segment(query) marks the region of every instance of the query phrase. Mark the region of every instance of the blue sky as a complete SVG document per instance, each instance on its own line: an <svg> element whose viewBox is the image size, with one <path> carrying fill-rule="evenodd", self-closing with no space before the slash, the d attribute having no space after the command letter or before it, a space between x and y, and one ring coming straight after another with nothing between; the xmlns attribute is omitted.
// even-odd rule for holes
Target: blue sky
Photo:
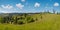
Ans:
<svg viewBox="0 0 60 30"><path fill-rule="evenodd" d="M51 13L53 10L53 8L56 12L60 12L60 0L0 0L0 13L16 13L14 12L21 13L26 13L33 12L31 13L39 12L48 11L48 9Z"/></svg>

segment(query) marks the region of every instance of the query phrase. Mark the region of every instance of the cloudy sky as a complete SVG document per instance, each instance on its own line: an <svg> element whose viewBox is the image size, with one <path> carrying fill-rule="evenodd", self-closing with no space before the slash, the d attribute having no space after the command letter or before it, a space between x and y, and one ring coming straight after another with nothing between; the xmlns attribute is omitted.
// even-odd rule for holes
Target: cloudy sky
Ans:
<svg viewBox="0 0 60 30"><path fill-rule="evenodd" d="M60 12L60 0L0 0L0 13L25 13L34 12L32 13L37 12L39 12L48 11L48 9L51 13L53 9L58 12Z"/></svg>

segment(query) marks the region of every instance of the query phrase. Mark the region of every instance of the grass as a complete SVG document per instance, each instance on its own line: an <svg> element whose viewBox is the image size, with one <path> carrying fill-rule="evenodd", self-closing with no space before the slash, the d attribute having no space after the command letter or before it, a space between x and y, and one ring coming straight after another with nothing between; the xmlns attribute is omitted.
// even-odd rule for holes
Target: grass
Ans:
<svg viewBox="0 0 60 30"><path fill-rule="evenodd" d="M34 14L36 15L31 15L32 18L38 18L38 21L32 22L33 23L28 23L21 25L8 24L0 24L0 30L60 30L60 15L52 14L48 14L42 15L43 17L43 19L40 19L40 14Z"/></svg>

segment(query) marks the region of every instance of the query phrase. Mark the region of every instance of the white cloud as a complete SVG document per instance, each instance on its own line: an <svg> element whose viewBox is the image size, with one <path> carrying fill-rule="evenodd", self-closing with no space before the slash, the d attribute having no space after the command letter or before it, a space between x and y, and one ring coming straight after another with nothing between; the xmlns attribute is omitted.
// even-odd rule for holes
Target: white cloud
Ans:
<svg viewBox="0 0 60 30"><path fill-rule="evenodd" d="M36 2L34 6L35 7L39 7L40 5L41 4Z"/></svg>
<svg viewBox="0 0 60 30"><path fill-rule="evenodd" d="M2 10L2 8L0 6L0 10Z"/></svg>
<svg viewBox="0 0 60 30"><path fill-rule="evenodd" d="M54 5L55 6L59 6L59 3L55 2Z"/></svg>
<svg viewBox="0 0 60 30"><path fill-rule="evenodd" d="M7 9L12 9L14 7L10 5L1 5L2 8Z"/></svg>
<svg viewBox="0 0 60 30"><path fill-rule="evenodd" d="M20 3L19 3L15 5L17 6L17 7L21 9L25 6Z"/></svg>
<svg viewBox="0 0 60 30"><path fill-rule="evenodd" d="M1 11L1 13L11 13L8 11Z"/></svg>
<svg viewBox="0 0 60 30"><path fill-rule="evenodd" d="M25 0L20 0L23 2L25 2Z"/></svg>

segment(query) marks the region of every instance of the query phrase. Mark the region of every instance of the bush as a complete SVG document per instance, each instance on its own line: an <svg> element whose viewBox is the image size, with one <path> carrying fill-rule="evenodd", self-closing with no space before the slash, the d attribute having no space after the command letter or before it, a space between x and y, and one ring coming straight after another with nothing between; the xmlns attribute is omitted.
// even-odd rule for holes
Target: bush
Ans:
<svg viewBox="0 0 60 30"><path fill-rule="evenodd" d="M36 18L35 20L37 21L39 19Z"/></svg>
<svg viewBox="0 0 60 30"><path fill-rule="evenodd" d="M34 22L35 20L33 18L29 20L28 23Z"/></svg>
<svg viewBox="0 0 60 30"><path fill-rule="evenodd" d="M25 24L23 21L19 20L18 19L18 24L23 25L21 24Z"/></svg>
<svg viewBox="0 0 60 30"><path fill-rule="evenodd" d="M7 23L7 19L5 17L1 17L3 18L0 18L1 23Z"/></svg>

